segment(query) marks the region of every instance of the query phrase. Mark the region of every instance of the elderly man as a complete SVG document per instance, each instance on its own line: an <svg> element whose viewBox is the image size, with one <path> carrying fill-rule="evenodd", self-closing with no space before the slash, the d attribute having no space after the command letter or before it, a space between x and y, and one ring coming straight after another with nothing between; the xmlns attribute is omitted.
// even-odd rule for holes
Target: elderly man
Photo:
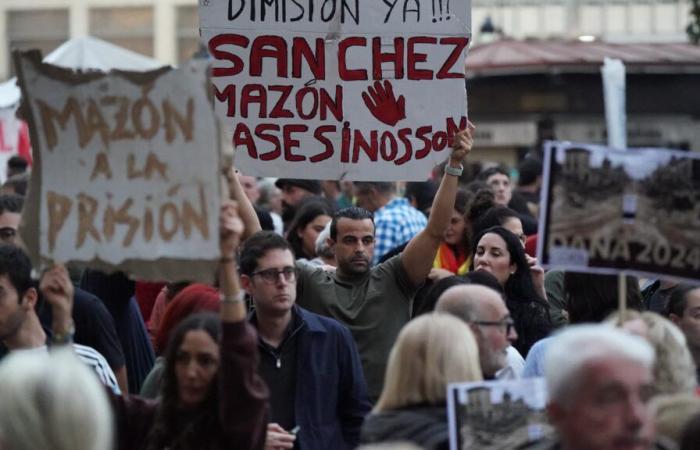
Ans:
<svg viewBox="0 0 700 450"><path fill-rule="evenodd" d="M652 369L655 358L654 349L643 339L605 325L573 325L554 338L548 349L545 359L545 372L549 397L548 411L551 423L557 431L557 437L526 446L527 449L548 450L646 450L667 448L655 440L654 416L649 401L654 391Z"/></svg>
<svg viewBox="0 0 700 450"><path fill-rule="evenodd" d="M523 362L522 358L510 344L517 339L517 335L512 318L501 296L497 291L485 286L470 284L452 286L444 292L439 298L435 308L436 312L454 315L468 324L476 338L479 349L479 356L482 372L485 379L505 379L518 377L517 370L512 367L508 363L510 352L514 353L513 358L522 367Z"/></svg>

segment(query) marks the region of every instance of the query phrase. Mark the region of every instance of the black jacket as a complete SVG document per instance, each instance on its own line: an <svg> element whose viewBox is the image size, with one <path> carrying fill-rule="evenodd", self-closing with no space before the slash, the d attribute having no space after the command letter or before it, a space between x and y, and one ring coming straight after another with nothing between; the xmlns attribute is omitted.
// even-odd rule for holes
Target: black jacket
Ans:
<svg viewBox="0 0 700 450"><path fill-rule="evenodd" d="M447 450L449 446L449 436L446 406L427 406L423 405L408 407L396 410L369 415L362 428L361 443L375 443L395 441L409 441L427 450Z"/></svg>

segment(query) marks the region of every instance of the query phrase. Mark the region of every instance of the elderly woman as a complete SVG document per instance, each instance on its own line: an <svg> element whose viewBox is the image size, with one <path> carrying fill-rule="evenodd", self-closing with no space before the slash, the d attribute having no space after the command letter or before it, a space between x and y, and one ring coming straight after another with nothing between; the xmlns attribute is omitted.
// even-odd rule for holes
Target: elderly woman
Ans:
<svg viewBox="0 0 700 450"><path fill-rule="evenodd" d="M448 384L454 382L480 381L482 377L476 341L468 326L460 320L449 315L425 314L411 321L402 329L390 354L386 372L384 388L372 414L366 420L362 430L361 441L368 443L400 441L412 442L427 450L448 449L449 443L446 409L446 393Z"/></svg>

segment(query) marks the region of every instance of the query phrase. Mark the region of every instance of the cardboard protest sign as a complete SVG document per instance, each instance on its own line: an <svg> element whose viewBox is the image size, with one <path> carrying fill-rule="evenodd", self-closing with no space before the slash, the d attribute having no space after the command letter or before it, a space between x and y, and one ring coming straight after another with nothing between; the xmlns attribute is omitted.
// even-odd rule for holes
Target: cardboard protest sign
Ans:
<svg viewBox="0 0 700 450"><path fill-rule="evenodd" d="M193 64L177 70L166 68L151 72L97 72L77 73L41 62L39 52L15 53L15 61L24 100L23 111L29 123L35 158L29 202L25 210L23 236L35 261L83 262L104 270L121 269L141 279L207 280L212 277L214 262L218 260L218 217L220 201L219 136L212 106L208 96L206 66Z"/></svg>
<svg viewBox="0 0 700 450"><path fill-rule="evenodd" d="M425 180L433 166L445 160L449 153L451 135L466 125L466 98L464 64L470 33L470 0L230 0L226 1L200 1L199 12L202 37L213 59L212 78L217 113L227 121L233 143L237 146L236 165L246 174L298 178L362 180Z"/></svg>
<svg viewBox="0 0 700 450"><path fill-rule="evenodd" d="M547 400L546 384L544 378L526 378L528 379L505 380L450 384L448 388L448 410L450 441L450 450L510 450L528 442L535 441L552 433L552 428L548 423L545 409Z"/></svg>
<svg viewBox="0 0 700 450"><path fill-rule="evenodd" d="M700 279L700 161L700 155L690 152L682 152L663 149L640 149L618 150L596 145L561 142L551 142L546 146L538 250L538 259L543 265L576 271L604 273L616 273L622 270L645 275L658 274L687 279Z"/></svg>

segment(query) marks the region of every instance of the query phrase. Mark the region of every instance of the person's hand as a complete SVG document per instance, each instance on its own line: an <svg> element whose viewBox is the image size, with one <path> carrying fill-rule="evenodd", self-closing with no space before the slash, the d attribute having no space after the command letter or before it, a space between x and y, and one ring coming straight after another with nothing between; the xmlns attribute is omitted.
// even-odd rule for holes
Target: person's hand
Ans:
<svg viewBox="0 0 700 450"><path fill-rule="evenodd" d="M288 432L276 423L270 423L267 428L265 450L276 450L291 449L294 447L295 435Z"/></svg>
<svg viewBox="0 0 700 450"><path fill-rule="evenodd" d="M72 327L72 312L74 293L74 288L69 276L67 269L62 264L57 264L42 275L39 288L44 299L51 305L52 311L53 323L52 328L55 333L63 334L69 331Z"/></svg>
<svg viewBox="0 0 700 450"><path fill-rule="evenodd" d="M535 290L539 294L542 299L547 299L545 285L545 271L541 266L537 264L537 259L531 256L526 254L526 258L529 266L532 279Z"/></svg>
<svg viewBox="0 0 700 450"><path fill-rule="evenodd" d="M448 270L440 268L432 268L429 273L428 278L433 281L437 281L451 276L456 275Z"/></svg>
<svg viewBox="0 0 700 450"><path fill-rule="evenodd" d="M237 203L230 200L224 201L221 207L219 224L220 230L220 249L222 258L232 258L239 245L241 236L244 230L244 225L238 214Z"/></svg>
<svg viewBox="0 0 700 450"><path fill-rule="evenodd" d="M450 156L450 165L454 167L458 167L471 151L473 144L473 131L475 130L475 126L469 121L467 123L467 128L458 132L453 138L452 147L453 150Z"/></svg>

